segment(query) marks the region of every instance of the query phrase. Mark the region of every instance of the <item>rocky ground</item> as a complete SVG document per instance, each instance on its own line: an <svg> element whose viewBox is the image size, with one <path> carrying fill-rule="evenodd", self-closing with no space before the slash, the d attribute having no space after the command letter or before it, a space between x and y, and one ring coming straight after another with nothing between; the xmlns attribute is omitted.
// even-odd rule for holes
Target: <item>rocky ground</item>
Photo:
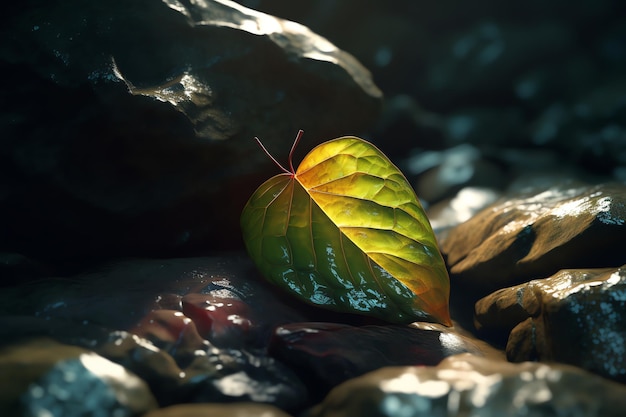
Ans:
<svg viewBox="0 0 626 417"><path fill-rule="evenodd" d="M526 2L522 7L483 0L455 6L417 2L249 0L237 3L140 0L96 2L30 0L9 6L1 27L0 222L0 414L10 416L116 416L173 417L208 415L321 417L340 416L463 416L621 416L626 406L626 101L626 20L617 0ZM242 247L238 215L250 194L277 170L251 139L256 135L283 162L298 128L306 131L295 160L320 142L350 133L372 141L403 170L426 208L450 274L452 327L420 322L402 325L305 306L263 281Z"/></svg>

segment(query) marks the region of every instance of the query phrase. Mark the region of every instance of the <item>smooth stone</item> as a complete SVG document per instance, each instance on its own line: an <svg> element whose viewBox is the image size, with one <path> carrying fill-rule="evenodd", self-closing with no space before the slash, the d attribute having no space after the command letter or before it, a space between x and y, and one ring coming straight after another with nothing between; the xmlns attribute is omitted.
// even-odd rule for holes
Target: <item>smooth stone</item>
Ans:
<svg viewBox="0 0 626 417"><path fill-rule="evenodd" d="M417 323L413 326L375 325L354 326L332 323L313 322L309 323L294 323L277 327L270 348L270 353L289 366L305 381L315 388L314 396L323 396L328 390L342 382L382 367L402 365L436 365L445 357L464 352L482 353L481 346L444 326L433 324Z"/></svg>
<svg viewBox="0 0 626 417"><path fill-rule="evenodd" d="M554 187L539 192L535 190L522 194L506 196L448 232L440 245L450 270L451 286L466 298L473 296L475 300L496 290L532 279L547 277L564 268L619 266L626 261L626 254L620 245L626 237L626 186L617 184L603 184L594 186Z"/></svg>
<svg viewBox="0 0 626 417"><path fill-rule="evenodd" d="M280 293L258 275L250 259L239 252L209 257L158 259L136 259L102 264L88 272L67 277L48 278L3 289L0 293L0 313L11 315L32 315L43 318L58 318L99 325L114 330L137 329L137 325L148 320L167 320L164 316L154 317L154 310L177 310L193 320L202 337L219 347L243 347L262 348L268 345L274 327L284 323L307 321L311 310Z"/></svg>
<svg viewBox="0 0 626 417"><path fill-rule="evenodd" d="M206 417L210 416L239 417L289 417L289 415L277 408L269 405L253 403L242 403L232 404L216 404L212 403L192 404L183 404L166 407L148 412L141 417Z"/></svg>
<svg viewBox="0 0 626 417"><path fill-rule="evenodd" d="M506 352L508 360L517 361L533 360L556 361L571 364L620 382L626 381L626 267L616 268L562 270L553 276L500 290L476 302L475 317L476 327L483 333L501 345L506 340Z"/></svg>
<svg viewBox="0 0 626 417"><path fill-rule="evenodd" d="M196 335L191 335L187 341L192 343L184 346L185 338L180 338L181 344L171 342L174 329L160 327L159 332L150 332L154 342L124 331L110 331L101 327L88 324L79 324L66 320L11 316L0 318L0 349L4 340L25 340L44 337L89 350L123 367L145 381L161 406L187 402L230 402L251 401L270 404L285 410L300 410L309 403L307 389L296 375L283 364L261 352L252 352L236 349L220 349L203 340L200 347ZM158 337L164 337L166 341L159 341Z"/></svg>
<svg viewBox="0 0 626 417"><path fill-rule="evenodd" d="M28 417L40 416L61 417L78 417L88 415L96 417L112 416L131 417L143 414L157 407L157 403L147 384L135 375L119 365L83 348L62 344L47 338L36 338L0 348L0 384L3 388L0 392L0 413L7 416L12 415Z"/></svg>
<svg viewBox="0 0 626 417"><path fill-rule="evenodd" d="M423 416L453 417L460 416L503 417L559 417L563 416L614 417L622 416L626 405L626 387L568 365L527 362L517 364L480 357L466 353L447 358L435 367L387 367L345 382L332 390L322 403L313 408L305 417L346 417L351 416L374 417Z"/></svg>

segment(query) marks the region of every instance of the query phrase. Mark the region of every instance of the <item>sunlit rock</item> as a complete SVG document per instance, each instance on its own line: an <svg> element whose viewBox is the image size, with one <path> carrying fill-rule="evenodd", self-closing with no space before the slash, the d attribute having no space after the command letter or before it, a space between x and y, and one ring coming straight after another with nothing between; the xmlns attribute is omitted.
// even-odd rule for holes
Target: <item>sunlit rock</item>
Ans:
<svg viewBox="0 0 626 417"><path fill-rule="evenodd" d="M501 417L505 416L536 417L580 416L591 417L621 417L626 406L626 387L604 379L571 366L530 362L516 364L479 357L469 354L462 354L446 358L437 367L394 367L384 368L346 382L332 390L325 400L310 412L307 417L355 416L370 417L423 416L455 417L461 416Z"/></svg>
<svg viewBox="0 0 626 417"><path fill-rule="evenodd" d="M626 254L622 247L626 234L626 186L608 185L565 187L557 186L541 191L505 197L483 210L466 222L451 230L440 245L450 267L452 288L461 289L467 299L473 293L478 298L500 288L536 278L544 278L564 268L617 266L626 262Z"/></svg>
<svg viewBox="0 0 626 417"><path fill-rule="evenodd" d="M502 289L476 302L476 323L478 328L496 339L501 343L508 338L506 346L507 357L514 361L534 360L557 361L572 364L609 378L626 383L626 284L626 266L616 268L573 270L563 270L548 278L536 280L513 287Z"/></svg>
<svg viewBox="0 0 626 417"><path fill-rule="evenodd" d="M109 416L131 417L142 414L157 407L157 403L145 382L121 366L85 349L73 346L64 345L47 338L36 338L24 342L2 347L0 351L0 384L3 388L0 392L0 414L8 416L23 416L27 417L44 416L54 417Z"/></svg>
<svg viewBox="0 0 626 417"><path fill-rule="evenodd" d="M487 206L491 204L499 197L500 193L493 189L482 187L464 187L453 197L430 207L427 213L432 227L438 237L442 236L447 230L468 220L474 215Z"/></svg>

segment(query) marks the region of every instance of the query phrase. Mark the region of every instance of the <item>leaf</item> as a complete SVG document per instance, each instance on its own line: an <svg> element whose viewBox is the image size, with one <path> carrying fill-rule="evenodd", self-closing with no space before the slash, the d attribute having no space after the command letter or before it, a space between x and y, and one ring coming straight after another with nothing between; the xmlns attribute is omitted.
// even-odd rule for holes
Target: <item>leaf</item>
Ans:
<svg viewBox="0 0 626 417"><path fill-rule="evenodd" d="M323 143L307 154L295 172L292 163L292 154L302 134L300 130L289 156L290 169L284 168L269 155L284 172L269 179L258 188L244 207L241 217L243 237L249 254L264 277L294 295L312 304L339 311L373 316L390 322L403 323L424 320L451 325L448 306L449 296L449 278L431 226L412 188L400 170L374 145L357 137L346 136Z"/></svg>

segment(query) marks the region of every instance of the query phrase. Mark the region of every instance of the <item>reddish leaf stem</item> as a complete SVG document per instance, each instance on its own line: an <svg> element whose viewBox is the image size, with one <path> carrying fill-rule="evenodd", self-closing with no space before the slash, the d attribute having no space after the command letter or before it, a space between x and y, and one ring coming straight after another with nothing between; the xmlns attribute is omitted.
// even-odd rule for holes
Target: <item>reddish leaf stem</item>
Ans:
<svg viewBox="0 0 626 417"><path fill-rule="evenodd" d="M293 164L293 155L296 148L304 132L301 128L298 132L290 151L288 158L289 166L290 169L285 168L284 166L277 161L265 147L262 143L258 137L254 137L257 143L262 149L277 166L284 172L291 175L295 175L295 170Z"/></svg>

